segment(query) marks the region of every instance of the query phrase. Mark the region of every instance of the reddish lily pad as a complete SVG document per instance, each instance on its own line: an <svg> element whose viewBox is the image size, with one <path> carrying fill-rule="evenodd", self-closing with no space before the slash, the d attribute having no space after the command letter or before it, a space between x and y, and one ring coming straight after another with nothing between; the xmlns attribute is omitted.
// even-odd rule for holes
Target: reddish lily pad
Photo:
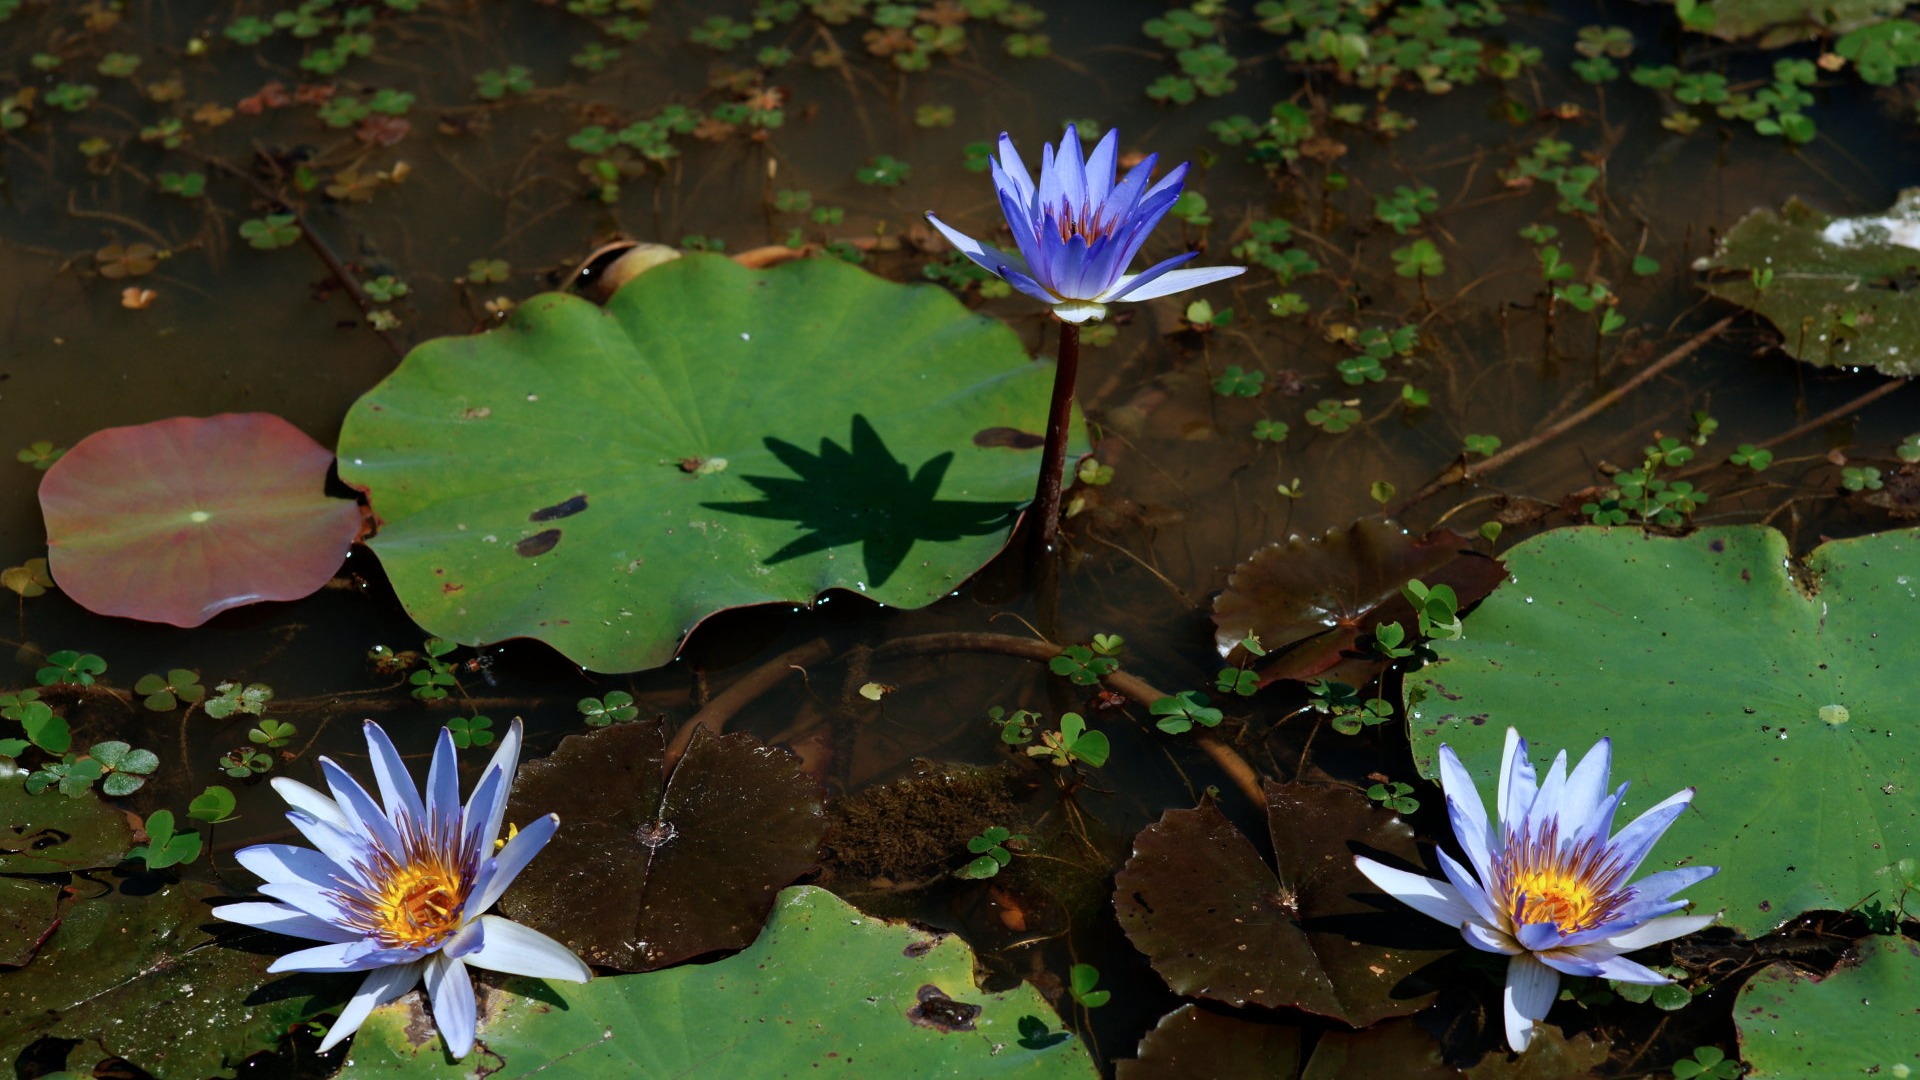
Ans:
<svg viewBox="0 0 1920 1080"><path fill-rule="evenodd" d="M1318 1042L1301 1080L1369 1080L1390 1076L1398 1080L1457 1080L1463 1073L1445 1063L1438 1043L1415 1020L1401 1018L1354 1032L1329 1031Z"/></svg>
<svg viewBox="0 0 1920 1080"><path fill-rule="evenodd" d="M1377 902L1380 893L1354 869L1354 854L1416 856L1411 828L1352 789L1328 785L1268 785L1268 817L1280 873L1266 865L1252 843L1209 801L1192 810L1170 810L1136 837L1134 855L1116 878L1115 904L1127 936L1176 992L1244 1006L1297 1007L1359 1026L1417 1011L1431 1000L1435 990L1418 971L1458 947L1457 935L1419 924Z"/></svg>
<svg viewBox="0 0 1920 1080"><path fill-rule="evenodd" d="M1140 1042L1137 1059L1118 1062L1116 1080L1190 1080L1199 1076L1218 1080L1293 1080L1298 1070L1301 1031L1298 1027L1256 1022L1211 1012L1189 1003L1166 1015Z"/></svg>
<svg viewBox="0 0 1920 1080"><path fill-rule="evenodd" d="M63 591L89 611L187 627L199 626L223 610L259 601L298 599L317 590L334 574L361 529L363 516L357 503L326 496L323 489L333 454L288 422L271 414L249 413L197 418L182 417L100 431L82 440L49 469L38 490L48 535L51 573Z"/></svg>
<svg viewBox="0 0 1920 1080"><path fill-rule="evenodd" d="M701 728L669 778L661 775L667 732L660 722L637 722L565 739L552 756L523 766L507 811L511 822L553 812L563 824L540 858L521 874L502 904L507 914L564 942L590 963L628 970L651 970L710 952L743 948L754 940L779 890L813 869L826 824L819 785L798 772L796 758L741 734L713 736Z"/></svg>
<svg viewBox="0 0 1920 1080"><path fill-rule="evenodd" d="M1469 550L1470 539L1446 529L1415 537L1394 523L1367 517L1317 538L1296 537L1260 549L1236 568L1213 606L1217 645L1224 654L1252 632L1272 656L1260 669L1262 686L1277 679L1307 679L1324 676L1376 626L1397 620L1413 631L1414 613L1399 591L1409 579L1452 586L1463 609L1486 595L1505 577L1499 561Z"/></svg>

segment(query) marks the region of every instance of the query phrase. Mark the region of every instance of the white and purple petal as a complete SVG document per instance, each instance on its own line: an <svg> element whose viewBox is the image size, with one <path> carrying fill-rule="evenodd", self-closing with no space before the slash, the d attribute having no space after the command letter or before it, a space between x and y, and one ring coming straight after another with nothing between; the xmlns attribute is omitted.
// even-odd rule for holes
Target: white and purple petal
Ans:
<svg viewBox="0 0 1920 1080"><path fill-rule="evenodd" d="M234 923L289 936L331 943L341 943L358 939L361 934L283 903L241 902L222 905L211 909L214 916Z"/></svg>
<svg viewBox="0 0 1920 1080"><path fill-rule="evenodd" d="M484 861L485 882L477 880L465 908L464 918L473 919L492 907L517 876L550 840L559 824L558 816L550 814L533 820L505 843L497 856Z"/></svg>
<svg viewBox="0 0 1920 1080"><path fill-rule="evenodd" d="M425 981L436 1026L451 1055L456 1059L464 1058L472 1049L477 1023L477 1008L470 977L463 962L437 953L426 960Z"/></svg>
<svg viewBox="0 0 1920 1080"><path fill-rule="evenodd" d="M1545 1018L1557 993L1560 975L1529 953L1521 953L1510 959L1503 999L1503 1013L1509 1046L1516 1052L1523 1052L1533 1037L1535 1024Z"/></svg>
<svg viewBox="0 0 1920 1080"><path fill-rule="evenodd" d="M459 957L463 962L473 966L509 974L554 980L585 982L591 978L591 970L567 948L546 935L501 917L489 915L481 918L476 925L484 928L478 947Z"/></svg>
<svg viewBox="0 0 1920 1080"><path fill-rule="evenodd" d="M394 825L399 826L408 821L425 820L425 808L402 759L391 740L378 725L369 720L364 723L363 728L377 788L388 818Z"/></svg>
<svg viewBox="0 0 1920 1080"><path fill-rule="evenodd" d="M1419 912L1449 925L1459 927L1475 919L1474 910L1453 885L1420 875L1396 869L1363 856L1356 856L1356 868L1375 886Z"/></svg>
<svg viewBox="0 0 1920 1080"><path fill-rule="evenodd" d="M424 965L419 962L373 970L368 975L321 1042L319 1049L323 1054L357 1031L373 1009L397 998L409 991L420 979Z"/></svg>

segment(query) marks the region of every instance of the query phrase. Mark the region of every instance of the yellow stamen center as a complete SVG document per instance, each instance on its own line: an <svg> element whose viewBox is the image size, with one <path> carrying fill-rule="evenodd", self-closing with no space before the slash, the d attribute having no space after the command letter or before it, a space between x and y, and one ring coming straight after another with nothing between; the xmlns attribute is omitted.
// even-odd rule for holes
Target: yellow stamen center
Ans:
<svg viewBox="0 0 1920 1080"><path fill-rule="evenodd" d="M432 859L397 868L386 881L374 906L377 934L394 947L423 947L431 944L458 927L461 911L465 901L465 884L459 875Z"/></svg>
<svg viewBox="0 0 1920 1080"><path fill-rule="evenodd" d="M1508 888L1507 907L1521 926L1552 921L1562 933L1574 933L1596 925L1601 898L1590 882L1558 866L1516 874Z"/></svg>

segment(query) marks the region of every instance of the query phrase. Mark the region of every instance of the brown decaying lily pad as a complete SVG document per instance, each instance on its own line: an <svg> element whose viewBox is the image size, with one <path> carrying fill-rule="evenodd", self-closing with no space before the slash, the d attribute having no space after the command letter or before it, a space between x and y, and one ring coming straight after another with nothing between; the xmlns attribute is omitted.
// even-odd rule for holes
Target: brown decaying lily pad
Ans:
<svg viewBox="0 0 1920 1080"><path fill-rule="evenodd" d="M1301 1031L1298 1027L1264 1024L1206 1011L1193 1004L1185 1004L1162 1018L1140 1043L1137 1058L1117 1063L1116 1080L1192 1080L1201 1076L1218 1080L1293 1080L1298 1070Z"/></svg>
<svg viewBox="0 0 1920 1080"><path fill-rule="evenodd" d="M1325 675L1376 626L1396 620L1414 632L1414 612L1398 591L1410 579L1454 588L1462 610L1482 598L1505 578L1501 562L1468 549L1471 539L1446 529L1415 537L1395 523L1368 517L1315 538L1296 537L1260 549L1237 567L1213 605L1217 644L1224 653L1252 631L1271 655L1260 669L1261 685L1280 679L1309 679Z"/></svg>
<svg viewBox="0 0 1920 1080"><path fill-rule="evenodd" d="M1356 853L1416 860L1412 829L1350 788L1312 784L1269 785L1266 789L1269 821L1279 872L1269 868L1255 848L1210 801L1192 810L1170 810L1136 837L1134 855L1116 878L1115 905L1127 936L1176 992L1241 1006L1296 1007L1358 1026L1420 1010L1436 990L1417 972L1461 945L1457 934L1424 922L1380 893L1353 866Z"/></svg>
<svg viewBox="0 0 1920 1080"><path fill-rule="evenodd" d="M754 940L779 890L813 869L826 824L819 785L799 772L797 758L741 734L713 736L701 728L669 778L661 778L667 730L660 722L634 722L564 739L553 755L522 767L507 813L512 822L557 812L562 824L550 844L519 877L501 905L507 914L564 942L590 963L626 970L651 970L710 952L743 948Z"/></svg>
<svg viewBox="0 0 1920 1080"><path fill-rule="evenodd" d="M260 601L297 599L318 590L334 574L363 525L359 504L325 495L323 486L334 455L287 421L266 413L175 418L97 432L83 439L48 470L38 491L47 529L51 575L75 602L95 613L194 627L229 608Z"/></svg>

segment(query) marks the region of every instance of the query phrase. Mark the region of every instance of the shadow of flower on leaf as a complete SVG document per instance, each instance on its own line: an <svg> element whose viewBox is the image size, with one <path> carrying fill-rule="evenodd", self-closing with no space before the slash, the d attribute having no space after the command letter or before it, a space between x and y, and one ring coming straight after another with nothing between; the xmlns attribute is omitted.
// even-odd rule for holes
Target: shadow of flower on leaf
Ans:
<svg viewBox="0 0 1920 1080"><path fill-rule="evenodd" d="M774 436L764 439L767 450L797 475L793 477L742 476L765 497L762 501L702 503L705 508L761 518L793 521L803 533L765 559L767 566L854 543L861 544L868 588L881 586L899 569L916 541L946 542L1005 529L1017 504L1005 502L942 500L935 497L956 455L950 451L934 456L912 471L890 452L865 416L854 415L848 448L822 437L817 455Z"/></svg>

